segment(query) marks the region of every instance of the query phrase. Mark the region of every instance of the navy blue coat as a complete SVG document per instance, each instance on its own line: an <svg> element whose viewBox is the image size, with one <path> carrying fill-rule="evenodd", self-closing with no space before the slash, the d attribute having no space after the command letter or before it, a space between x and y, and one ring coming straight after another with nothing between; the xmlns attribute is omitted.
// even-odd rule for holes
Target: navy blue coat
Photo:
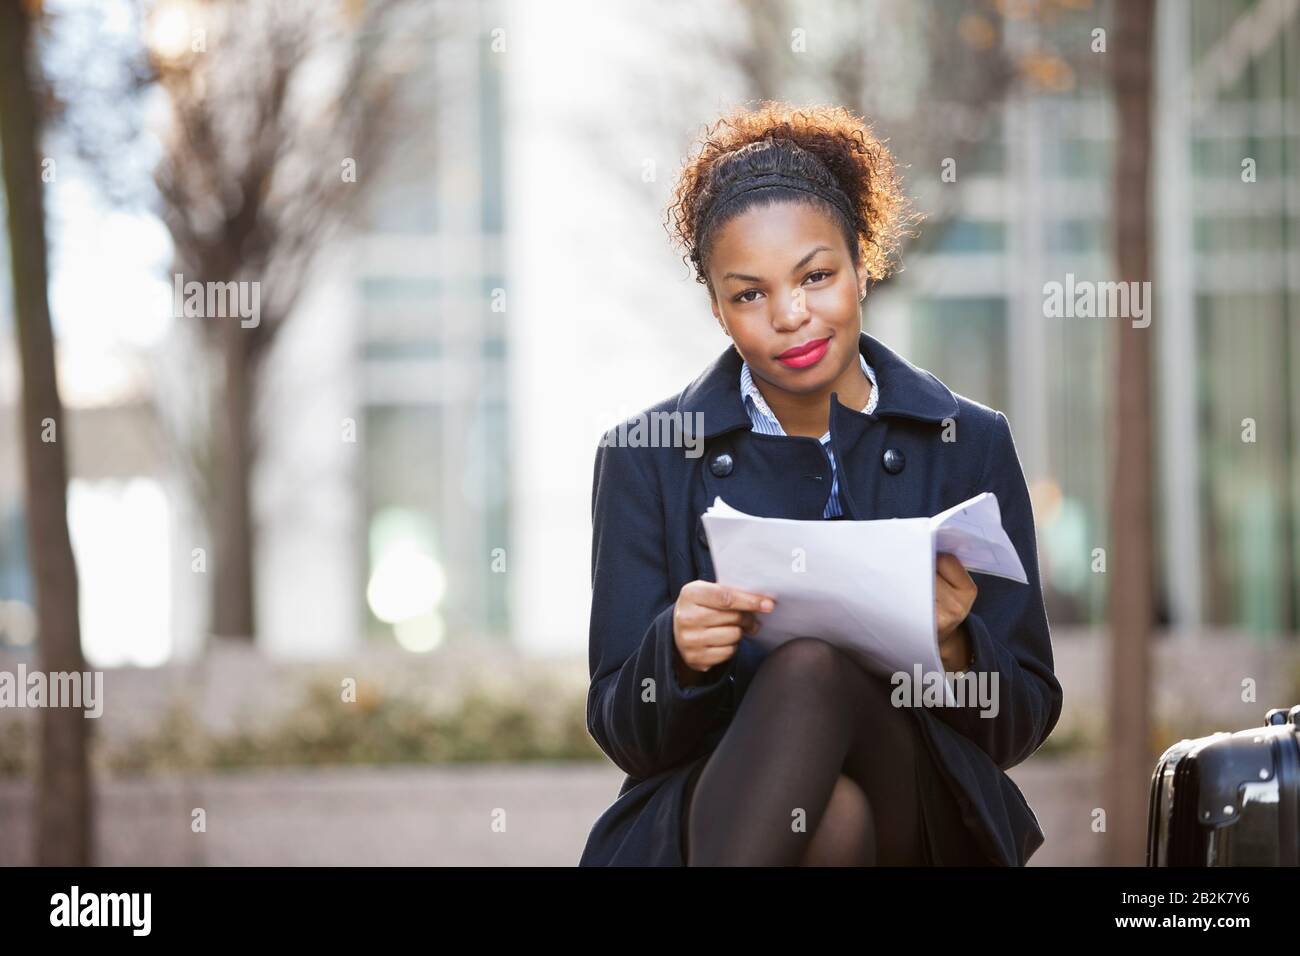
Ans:
<svg viewBox="0 0 1300 956"><path fill-rule="evenodd" d="M717 495L742 512L763 516L821 520L831 485L830 462L817 439L804 436L766 436L753 432L738 387L742 356L731 345L686 389L642 412L703 413L704 454L650 441L618 443L618 426L606 433L596 454L593 487L592 604L590 617L588 730L604 752L627 776L616 799L594 824L578 865L682 865L683 788L692 769L711 755L767 651L748 638L706 684L684 688L675 680L672 613L680 588L694 579L716 580L700 517ZM996 493L1006 529L1028 574L1028 586L987 575L976 576L978 594L966 623L975 651L975 671L998 671L999 713L993 718L980 716L979 707L910 707L961 808L962 818L992 863L1022 866L1045 839L1034 812L1005 770L1025 760L1045 741L1060 716L1063 692L1054 674L1049 628L1041 587L1030 498L1007 419L1002 413L954 392L863 331L858 344L876 373L881 397L872 417L830 399L830 429L845 519L860 520L930 516L987 489ZM947 419L955 421L955 440L941 440ZM711 466L721 454L731 455L731 469Z"/></svg>

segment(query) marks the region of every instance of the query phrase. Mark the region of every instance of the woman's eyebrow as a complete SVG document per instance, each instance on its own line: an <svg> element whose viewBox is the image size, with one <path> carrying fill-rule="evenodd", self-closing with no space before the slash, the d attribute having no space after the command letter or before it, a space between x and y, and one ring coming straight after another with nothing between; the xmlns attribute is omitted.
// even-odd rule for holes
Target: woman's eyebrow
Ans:
<svg viewBox="0 0 1300 956"><path fill-rule="evenodd" d="M796 272L807 264L818 252L825 251L831 251L831 247L820 245L810 251L798 262L794 266L791 270L792 273ZM734 272L728 272L723 275L724 280L733 278L750 282L762 282L762 279L758 277Z"/></svg>

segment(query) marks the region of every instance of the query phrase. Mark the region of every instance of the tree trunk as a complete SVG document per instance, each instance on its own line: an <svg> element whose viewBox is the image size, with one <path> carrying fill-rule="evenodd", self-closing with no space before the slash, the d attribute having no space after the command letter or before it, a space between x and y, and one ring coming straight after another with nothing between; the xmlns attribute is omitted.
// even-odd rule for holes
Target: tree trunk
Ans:
<svg viewBox="0 0 1300 956"><path fill-rule="evenodd" d="M1118 318L1118 360L1111 491L1111 527L1108 571L1111 636L1107 793L1109 865L1141 865L1144 861L1148 785L1152 766L1149 708L1149 643L1153 617L1151 416L1151 344L1154 325L1135 329L1130 318ZM1120 281L1138 283L1149 280L1149 179L1152 144L1151 112L1154 0L1126 0L1116 6L1113 78L1118 120L1114 192L1115 238Z"/></svg>
<svg viewBox="0 0 1300 956"><path fill-rule="evenodd" d="M9 219L9 245L22 384L22 424L30 567L34 581L38 634L38 666L44 674L85 672L79 630L77 574L67 525L65 448L68 434L57 387L54 346L47 296L48 275L41 169L38 159L39 123L28 63L31 23L22 0L0 0L0 141ZM92 862L93 812L87 752L89 725L81 708L47 706L40 709L40 753L36 795L35 858L39 865L84 866Z"/></svg>
<svg viewBox="0 0 1300 956"><path fill-rule="evenodd" d="M225 318L220 334L225 376L222 386L222 420L217 431L221 442L214 522L217 547L212 613L213 631L216 636L252 641L255 633L254 578L254 536L251 500L253 376L250 371L252 331L242 327L236 318Z"/></svg>

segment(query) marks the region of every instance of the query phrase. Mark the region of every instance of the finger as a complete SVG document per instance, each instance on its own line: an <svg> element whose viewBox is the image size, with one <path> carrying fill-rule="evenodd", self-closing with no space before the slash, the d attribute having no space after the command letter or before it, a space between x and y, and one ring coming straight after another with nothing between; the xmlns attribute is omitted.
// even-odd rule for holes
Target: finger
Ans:
<svg viewBox="0 0 1300 956"><path fill-rule="evenodd" d="M961 590L966 583L971 581L969 574L959 560L955 556L945 552L938 555L936 563L936 572L943 580L953 587Z"/></svg>
<svg viewBox="0 0 1300 956"><path fill-rule="evenodd" d="M712 584L700 594L699 601L702 605L723 610L735 610L765 612L771 610L775 605L775 599L767 595L757 594L726 586ZM770 601L770 605L764 603Z"/></svg>
<svg viewBox="0 0 1300 956"><path fill-rule="evenodd" d="M945 551L935 555L935 574L938 575L954 587L961 581L961 572L966 570L956 556Z"/></svg>
<svg viewBox="0 0 1300 956"><path fill-rule="evenodd" d="M752 633L757 630L760 625L760 621L758 616L755 612L746 611L742 612L718 612L729 616L735 614L734 620L725 620L717 623L717 626L732 624L738 626L746 633Z"/></svg>
<svg viewBox="0 0 1300 956"><path fill-rule="evenodd" d="M725 647L732 647L738 643L743 635L742 627L735 625L728 625L697 629L687 636L687 642L694 648L698 650Z"/></svg>
<svg viewBox="0 0 1300 956"><path fill-rule="evenodd" d="M708 607L700 606L692 622L695 626L704 627L732 625L742 626L748 621L757 621L756 613L751 611L723 610Z"/></svg>
<svg viewBox="0 0 1300 956"><path fill-rule="evenodd" d="M692 656L694 660L687 663L693 670L704 671L730 659L736 654L733 646L707 648Z"/></svg>
<svg viewBox="0 0 1300 956"><path fill-rule="evenodd" d="M936 574L934 596L936 605L953 606L960 602L962 591L947 580Z"/></svg>
<svg viewBox="0 0 1300 956"><path fill-rule="evenodd" d="M963 607L963 603L957 596L950 592L936 598L936 613L945 615L951 617L962 612Z"/></svg>
<svg viewBox="0 0 1300 956"><path fill-rule="evenodd" d="M679 627L694 631L706 628L732 625L743 626L746 615L753 616L752 612L734 611L724 611L701 605L689 605L680 612L677 619Z"/></svg>
<svg viewBox="0 0 1300 956"><path fill-rule="evenodd" d="M958 613L950 604L945 603L941 605L937 603L935 617L937 630L941 634L950 628L957 619Z"/></svg>

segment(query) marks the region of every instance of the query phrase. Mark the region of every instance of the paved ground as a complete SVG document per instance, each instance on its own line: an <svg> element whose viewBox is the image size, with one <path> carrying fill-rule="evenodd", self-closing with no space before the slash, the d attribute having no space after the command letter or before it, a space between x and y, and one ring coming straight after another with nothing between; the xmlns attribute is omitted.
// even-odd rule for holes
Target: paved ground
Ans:
<svg viewBox="0 0 1300 956"><path fill-rule="evenodd" d="M569 866L577 863L591 824L616 795L622 780L620 772L609 764L579 763L283 770L229 773L190 777L121 779L102 784L99 795L98 862L109 865L474 865ZM1012 771L1049 837L1030 865L1092 865L1101 859L1105 836L1090 832L1091 808L1097 805L1100 782L1095 764L1088 760L1035 758ZM30 864L31 785L0 781L0 864ZM206 832L191 832L194 808L205 811Z"/></svg>

